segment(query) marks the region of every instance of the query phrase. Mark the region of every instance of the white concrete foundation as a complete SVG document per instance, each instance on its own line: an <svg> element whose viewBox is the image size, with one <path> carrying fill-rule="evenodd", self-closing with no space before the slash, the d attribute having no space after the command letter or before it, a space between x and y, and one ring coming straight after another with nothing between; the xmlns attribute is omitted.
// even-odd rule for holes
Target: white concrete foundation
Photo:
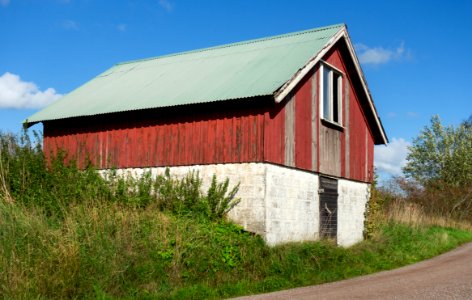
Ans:
<svg viewBox="0 0 472 300"><path fill-rule="evenodd" d="M214 173L219 181L229 178L231 188L240 183L239 190L237 196L241 201L229 214L229 218L242 226L247 230L261 235L269 245L276 245L289 242L310 241L319 239L319 178L318 174L266 163L243 163L239 164L226 164L183 166L169 167L171 175L181 178L192 170L198 171L203 181L203 190L207 191ZM337 241L339 245L350 246L362 240L363 236L365 206L369 196L369 184L340 179L338 179L338 226ZM150 170L153 176L165 173L165 167L142 169L124 169L118 170L118 175L127 175L137 177Z"/></svg>

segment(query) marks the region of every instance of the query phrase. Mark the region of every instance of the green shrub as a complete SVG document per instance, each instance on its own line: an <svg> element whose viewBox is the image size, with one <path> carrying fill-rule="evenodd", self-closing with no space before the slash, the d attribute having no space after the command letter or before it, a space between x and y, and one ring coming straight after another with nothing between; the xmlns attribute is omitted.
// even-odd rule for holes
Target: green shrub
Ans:
<svg viewBox="0 0 472 300"><path fill-rule="evenodd" d="M56 156L50 155L49 161L41 150L41 142L38 134L34 134L34 143L26 132L20 138L7 134L0 134L0 194L6 199L19 202L29 207L36 206L44 210L47 215L63 218L65 210L72 205L94 202L109 202L142 209L152 204L162 211L168 211L178 215L195 216L213 220L220 220L240 201L235 198L239 185L228 192L229 179L219 184L215 175L207 192L202 193L202 180L197 172L189 172L182 180L172 177L168 168L164 173L153 178L150 171L137 178L130 176L118 176L116 170L110 170L102 176L93 167L91 163L86 163L86 169L79 169L76 162L64 152L59 151Z"/></svg>

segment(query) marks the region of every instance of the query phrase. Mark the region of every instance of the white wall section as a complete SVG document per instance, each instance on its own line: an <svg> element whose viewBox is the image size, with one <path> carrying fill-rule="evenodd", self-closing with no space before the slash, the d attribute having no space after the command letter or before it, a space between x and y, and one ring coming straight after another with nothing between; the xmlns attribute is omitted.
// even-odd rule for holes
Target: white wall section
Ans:
<svg viewBox="0 0 472 300"><path fill-rule="evenodd" d="M229 218L242 226L247 230L259 234L271 246L289 242L310 241L319 239L319 178L318 174L277 165L264 163L242 163L238 164L219 164L169 167L171 175L181 178L191 171L198 171L203 181L203 190L207 191L214 173L220 182L228 178L230 182L230 189L240 182L239 190L237 196L241 201L229 214ZM339 179L338 188L338 228L337 241L339 245L350 246L362 240L363 236L365 206L368 199L370 186L368 184ZM117 169L118 174L139 177L147 171L151 171L152 175L164 174L166 167L144 168Z"/></svg>

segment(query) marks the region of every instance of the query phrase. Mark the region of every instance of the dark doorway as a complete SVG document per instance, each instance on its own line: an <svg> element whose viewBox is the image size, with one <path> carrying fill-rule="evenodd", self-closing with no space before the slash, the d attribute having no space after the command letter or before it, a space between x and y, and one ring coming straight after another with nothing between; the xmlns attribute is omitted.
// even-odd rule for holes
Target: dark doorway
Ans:
<svg viewBox="0 0 472 300"><path fill-rule="evenodd" d="M320 204L320 238L336 238L337 234L337 212L338 206L337 202L338 198L338 181L335 179L320 176L319 186Z"/></svg>

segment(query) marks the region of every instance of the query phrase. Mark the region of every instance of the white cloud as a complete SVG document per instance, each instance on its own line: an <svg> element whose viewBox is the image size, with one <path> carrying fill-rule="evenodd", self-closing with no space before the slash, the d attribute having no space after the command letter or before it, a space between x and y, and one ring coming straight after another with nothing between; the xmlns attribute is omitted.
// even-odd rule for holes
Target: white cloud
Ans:
<svg viewBox="0 0 472 300"><path fill-rule="evenodd" d="M60 98L62 95L57 93L54 88L49 88L43 91L40 90L35 83L22 81L20 76L7 72L0 76L0 108L40 108L46 106Z"/></svg>
<svg viewBox="0 0 472 300"><path fill-rule="evenodd" d="M411 144L402 138L393 138L391 142L386 146L380 145L375 147L375 159L374 164L378 171L381 172L396 176L402 174L402 167L404 167L406 163L406 157L409 151L407 147Z"/></svg>
<svg viewBox="0 0 472 300"><path fill-rule="evenodd" d="M79 30L79 26L78 23L72 20L64 20L62 23L62 27L67 30L73 30L77 31Z"/></svg>
<svg viewBox="0 0 472 300"><path fill-rule="evenodd" d="M408 56L405 50L403 41L397 48L393 49L389 49L381 47L374 47L372 48L366 45L360 43L355 45L356 50L358 54L359 61L363 64L371 64L375 65L384 64L394 60L399 60Z"/></svg>
<svg viewBox="0 0 472 300"><path fill-rule="evenodd" d="M169 12L173 10L173 4L167 0L159 0L159 5L164 8L167 12Z"/></svg>
<svg viewBox="0 0 472 300"><path fill-rule="evenodd" d="M10 0L0 0L0 5L5 6L7 6L10 2Z"/></svg>

